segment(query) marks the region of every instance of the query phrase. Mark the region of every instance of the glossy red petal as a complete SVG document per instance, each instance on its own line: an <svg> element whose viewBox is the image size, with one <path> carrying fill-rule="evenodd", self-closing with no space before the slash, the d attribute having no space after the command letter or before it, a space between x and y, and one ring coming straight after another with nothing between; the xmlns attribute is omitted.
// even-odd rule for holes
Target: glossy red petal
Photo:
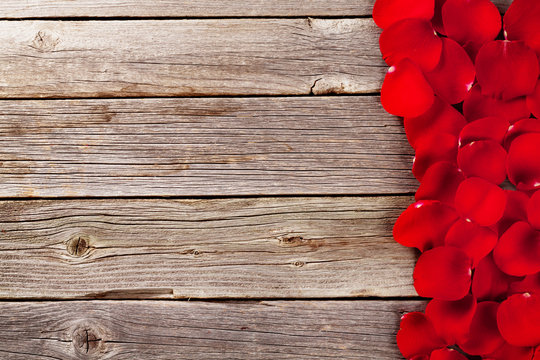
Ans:
<svg viewBox="0 0 540 360"><path fill-rule="evenodd" d="M414 18L427 20L428 21L434 16L434 0L377 0L374 5L372 16L374 21L379 27L384 29L397 22L404 19Z"/></svg>
<svg viewBox="0 0 540 360"><path fill-rule="evenodd" d="M417 141L416 153L412 169L414 176L420 181L422 181L424 175L428 168L434 164L441 161L455 162L458 148L458 138L449 134L438 134L430 137L424 137Z"/></svg>
<svg viewBox="0 0 540 360"><path fill-rule="evenodd" d="M437 333L449 344L455 344L458 339L463 339L468 333L471 322L476 310L477 303L475 298L471 295L467 295L463 299L455 301L446 301L434 299L430 301L426 308L425 314L431 321Z"/></svg>
<svg viewBox="0 0 540 360"><path fill-rule="evenodd" d="M456 195L455 203L456 209L465 219L469 219L477 223L482 226L492 226L500 220L504 212L506 204L506 194L501 188L483 179L475 177L471 177L462 182L458 188Z"/></svg>
<svg viewBox="0 0 540 360"><path fill-rule="evenodd" d="M504 100L508 100L527 95L533 93L540 71L537 57L534 51L521 42L503 41L493 41L485 45L480 49L476 58L476 69L478 82L481 86L483 95L499 98Z"/></svg>
<svg viewBox="0 0 540 360"><path fill-rule="evenodd" d="M540 232L536 231L526 222L517 222L510 227L500 238L498 243L493 252L493 257L498 267L504 272L510 275L517 276L523 276L533 274L540 272Z"/></svg>
<svg viewBox="0 0 540 360"><path fill-rule="evenodd" d="M504 340L499 332L497 324L497 312L499 305L497 302L491 302L490 301L478 303L476 312L472 320L469 333L465 341L458 342L458 345L467 353L471 355L486 355L495 351L504 344Z"/></svg>
<svg viewBox="0 0 540 360"><path fill-rule="evenodd" d="M394 239L400 244L409 247L417 247L421 252L444 244L445 234L458 217L454 210L448 206L438 201L420 201L409 206L400 216L394 225L393 232Z"/></svg>
<svg viewBox="0 0 540 360"><path fill-rule="evenodd" d="M432 22L433 26L436 31L440 34L446 35L446 30L445 32L443 23L442 14L442 8L446 0L435 0L434 17L433 15Z"/></svg>
<svg viewBox="0 0 540 360"><path fill-rule="evenodd" d="M511 100L505 101L482 95L482 88L477 84L472 88L464 102L463 107L463 111L465 116L468 121L472 121L486 117L493 116L500 117L512 123L520 119L529 117L530 112L527 106L525 97L518 98Z"/></svg>
<svg viewBox="0 0 540 360"><path fill-rule="evenodd" d="M540 133L540 120L532 118L526 118L518 121L513 124L509 128L504 140L504 147L508 150L513 140L522 135L529 133Z"/></svg>
<svg viewBox="0 0 540 360"><path fill-rule="evenodd" d="M535 274L526 276L523 280L512 282L509 287L508 294L510 295L527 293L540 295L540 272Z"/></svg>
<svg viewBox="0 0 540 360"><path fill-rule="evenodd" d="M461 354L457 351L453 349L443 348L445 349L440 349L433 351L431 355L430 360L468 360L465 356Z"/></svg>
<svg viewBox="0 0 540 360"><path fill-rule="evenodd" d="M475 68L470 58L464 49L456 42L447 38L442 38L442 52L439 64L433 71L425 73L426 78L434 90L435 94L445 101L451 104L456 104L461 102L466 98L468 91L472 88L475 77Z"/></svg>
<svg viewBox="0 0 540 360"><path fill-rule="evenodd" d="M530 112L538 119L540 119L540 79L537 83L537 84L533 93L527 96L526 101L527 106Z"/></svg>
<svg viewBox="0 0 540 360"><path fill-rule="evenodd" d="M381 53L385 62L390 66L395 65L407 57L415 63L424 71L430 71L434 69L441 59L442 46L442 40L436 35L430 22L426 20L414 19L405 19L393 24L382 32L379 40Z"/></svg>
<svg viewBox="0 0 540 360"><path fill-rule="evenodd" d="M506 152L500 144L492 140L481 140L472 142L460 148L458 152L457 161L459 167L467 177L480 177L495 184L501 184L506 178L506 168L505 164L506 156Z"/></svg>
<svg viewBox="0 0 540 360"><path fill-rule="evenodd" d="M511 276L504 273L498 268L493 260L492 255L490 254L481 260L477 266L473 277L472 290L473 295L480 301L490 300L497 301L505 298L512 283L522 280L523 278Z"/></svg>
<svg viewBox="0 0 540 360"><path fill-rule="evenodd" d="M487 117L473 121L466 125L462 130L459 136L459 143L461 147L474 141L483 140L492 140L500 144L502 144L509 127L510 127L510 123L505 119L498 117Z"/></svg>
<svg viewBox="0 0 540 360"><path fill-rule="evenodd" d="M423 313L417 312L406 313L401 319L400 328L397 334L397 344L403 356L408 359L415 356L428 355L434 350L442 347L446 345L442 339L436 335L435 331L432 324Z"/></svg>
<svg viewBox="0 0 540 360"><path fill-rule="evenodd" d="M442 161L436 163L429 168L424 175L421 183L415 195L416 200L437 200L454 207L455 194L460 183L466 179L462 171L458 169L456 165L450 162Z"/></svg>
<svg viewBox="0 0 540 360"><path fill-rule="evenodd" d="M410 59L404 59L389 69L386 75L381 91L381 102L386 111L394 115L405 117L414 117L419 116L427 111L433 104L435 97L432 89L419 68Z"/></svg>
<svg viewBox="0 0 540 360"><path fill-rule="evenodd" d="M485 359L494 360L531 360L532 358L534 349L531 347L519 347L511 345L505 342L502 346L493 353L483 358Z"/></svg>
<svg viewBox="0 0 540 360"><path fill-rule="evenodd" d="M527 205L527 217L529 222L536 230L540 230L540 191L536 191L529 200L529 201Z"/></svg>
<svg viewBox="0 0 540 360"><path fill-rule="evenodd" d="M506 36L508 40L522 40L530 47L536 51L540 55L540 2L533 0L514 0L511 4L504 16L504 28Z"/></svg>
<svg viewBox="0 0 540 360"><path fill-rule="evenodd" d="M415 289L420 296L449 301L459 300L465 297L468 293L470 288L472 271L472 261L462 250L452 247L443 246L424 252L419 258L413 274Z"/></svg>
<svg viewBox="0 0 540 360"><path fill-rule="evenodd" d="M507 157L507 171L509 180L516 186L518 190L533 190L540 187L540 133L531 133L522 135L513 140L509 149Z"/></svg>
<svg viewBox="0 0 540 360"><path fill-rule="evenodd" d="M507 197L507 201L504 213L502 218L498 221L497 228L498 234L502 234L512 225L516 222L521 221L527 221L527 208L529 197L525 193L518 191L509 190L505 190Z"/></svg>
<svg viewBox="0 0 540 360"><path fill-rule="evenodd" d="M500 333L509 344L516 346L523 346L523 347L540 345L540 296L526 293L513 295L501 303L497 313L497 321Z"/></svg>
<svg viewBox="0 0 540 360"><path fill-rule="evenodd" d="M452 135L457 136L467 123L463 115L450 105L439 98L436 97L433 104L429 110L420 116L414 117L404 117L404 124L405 132L411 146L416 149L416 144L419 139L423 137L430 137L440 133L446 133Z"/></svg>
<svg viewBox="0 0 540 360"><path fill-rule="evenodd" d="M459 218L453 226L449 229L445 239L445 245L459 248L465 252L473 261L473 267L476 267L479 262L492 251L497 243L498 237L496 233L491 229Z"/></svg>

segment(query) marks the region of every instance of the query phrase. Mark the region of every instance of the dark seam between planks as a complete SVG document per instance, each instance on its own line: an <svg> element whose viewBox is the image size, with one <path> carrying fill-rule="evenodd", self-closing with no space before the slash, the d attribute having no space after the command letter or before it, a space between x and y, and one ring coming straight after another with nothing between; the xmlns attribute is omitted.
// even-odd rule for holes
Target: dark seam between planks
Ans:
<svg viewBox="0 0 540 360"><path fill-rule="evenodd" d="M209 19L214 20L218 20L255 19L303 19L307 18L320 19L369 19L373 17L370 15L333 15L329 16L321 15L313 15L308 14L304 15L297 15L287 16L283 15L271 16L216 16L212 15L206 16L195 16L191 17L187 16L127 16L116 16L112 17L100 16L90 16L86 17L82 16L76 16L72 17L68 16L62 17L16 17L6 18L0 17L0 21L37 21L41 20L50 21L123 21L152 20L205 20Z"/></svg>

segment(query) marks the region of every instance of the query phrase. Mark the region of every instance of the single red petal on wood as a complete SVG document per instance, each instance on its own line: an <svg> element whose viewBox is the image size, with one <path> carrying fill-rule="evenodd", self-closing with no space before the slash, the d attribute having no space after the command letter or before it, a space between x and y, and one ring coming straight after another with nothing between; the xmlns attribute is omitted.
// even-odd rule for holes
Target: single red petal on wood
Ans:
<svg viewBox="0 0 540 360"><path fill-rule="evenodd" d="M527 96L526 101L527 106L530 112L538 119L540 119L540 79L537 83L537 84L533 93Z"/></svg>
<svg viewBox="0 0 540 360"><path fill-rule="evenodd" d="M459 145L462 146L466 145L474 141L483 140L492 140L500 144L502 144L510 124L507 120L499 117L486 117L471 122L463 128L459 136Z"/></svg>
<svg viewBox="0 0 540 360"><path fill-rule="evenodd" d="M475 79L475 67L465 50L456 41L446 38L442 38L442 52L439 64L431 71L424 74L434 90L435 94L445 101L451 104L456 104L463 101L472 87Z"/></svg>
<svg viewBox="0 0 540 360"><path fill-rule="evenodd" d="M497 99L487 96L482 95L482 89L477 83L471 90L468 95L463 104L463 111L465 116L468 121L472 121L486 117L493 116L498 116L512 123L520 119L529 117L530 112L527 106L525 97L518 98L506 101Z"/></svg>
<svg viewBox="0 0 540 360"><path fill-rule="evenodd" d="M523 347L540 345L540 295L526 293L513 295L501 303L497 313L497 321L500 333L509 344Z"/></svg>
<svg viewBox="0 0 540 360"><path fill-rule="evenodd" d="M393 233L394 239L400 244L409 247L417 247L421 252L444 244L444 237L450 226L455 222L458 217L454 210L448 206L438 201L420 201L410 205L400 216L394 224Z"/></svg>
<svg viewBox="0 0 540 360"><path fill-rule="evenodd" d="M445 245L459 248L465 252L473 261L473 267L476 267L480 261L491 252L497 243L498 237L496 233L491 229L460 218L456 222L449 230L445 238Z"/></svg>
<svg viewBox="0 0 540 360"><path fill-rule="evenodd" d="M506 38L509 40L522 40L530 47L536 51L540 55L540 2L536 0L514 0L511 4L504 16L504 27Z"/></svg>
<svg viewBox="0 0 540 360"><path fill-rule="evenodd" d="M529 201L529 197L525 193L518 191L509 190L505 190L507 197L507 201L504 213L502 218L498 221L497 228L498 234L502 234L512 225L516 222L521 221L527 221L527 206Z"/></svg>
<svg viewBox="0 0 540 360"><path fill-rule="evenodd" d="M510 227L500 238L498 243L494 250L493 255L496 264L502 271L510 275L517 276L523 276L533 274L540 272L540 232L536 231L526 222L517 222Z"/></svg>
<svg viewBox="0 0 540 360"><path fill-rule="evenodd" d="M519 347L511 345L505 342L501 347L494 352L483 358L485 359L494 360L531 360L532 358L534 349L531 347Z"/></svg>
<svg viewBox="0 0 540 360"><path fill-rule="evenodd" d="M508 149L514 139L522 135L529 133L540 133L540 120L532 118L527 118L519 120L510 126L504 140L504 148Z"/></svg>
<svg viewBox="0 0 540 360"><path fill-rule="evenodd" d="M483 95L490 96L506 100L528 95L534 91L540 70L537 57L534 51L521 42L505 41L493 41L486 44L480 49L476 58L476 69L478 82L481 86Z"/></svg>
<svg viewBox="0 0 540 360"><path fill-rule="evenodd" d="M449 344L454 344L468 334L471 322L476 310L477 303L475 298L471 295L467 295L463 299L455 301L446 301L434 299L429 302L425 311L426 315L431 321L438 334Z"/></svg>
<svg viewBox="0 0 540 360"><path fill-rule="evenodd" d="M529 223L537 230L540 230L540 191L536 191L529 200L527 206L527 215Z"/></svg>
<svg viewBox="0 0 540 360"><path fill-rule="evenodd" d="M458 344L462 350L471 355L485 355L493 352L505 343L499 332L497 324L497 312L499 305L497 302L488 301L479 303L478 304L476 312L472 320L469 333L465 341L458 342Z"/></svg>
<svg viewBox="0 0 540 360"><path fill-rule="evenodd" d="M434 28L439 34L446 35L446 30L445 32L443 23L442 14L442 8L446 0L435 0L435 2L434 15L432 19L432 23Z"/></svg>
<svg viewBox="0 0 540 360"><path fill-rule="evenodd" d="M422 181L415 195L416 200L437 200L454 207L455 194L459 185L465 178L463 172L457 168L455 164L446 161L442 161L434 164L426 171L422 179Z"/></svg>
<svg viewBox="0 0 540 360"><path fill-rule="evenodd" d="M429 167L440 161L454 162L457 155L458 145L458 141L457 137L449 134L438 134L428 137L424 137L417 141L416 153L412 169L414 176L421 182L425 173Z"/></svg>
<svg viewBox="0 0 540 360"><path fill-rule="evenodd" d="M476 177L471 177L462 182L458 188L456 195L455 203L456 209L465 219L469 219L477 223L482 226L491 226L501 219L505 209L506 203L506 194L501 188L483 179Z"/></svg>
<svg viewBox="0 0 540 360"><path fill-rule="evenodd" d="M410 59L404 59L389 69L386 75L381 91L381 102L386 111L394 115L405 117L414 117L419 116L427 111L433 104L435 97L432 89L419 68Z"/></svg>
<svg viewBox="0 0 540 360"><path fill-rule="evenodd" d="M540 296L540 272L535 274L526 276L523 280L512 282L509 287L508 294L512 295L513 294L520 294L527 293L536 294Z"/></svg>
<svg viewBox="0 0 540 360"><path fill-rule="evenodd" d="M372 17L375 23L381 28L385 29L397 22L404 19L414 18L428 20L428 21L434 16L434 0L377 0L374 5Z"/></svg>
<svg viewBox="0 0 540 360"><path fill-rule="evenodd" d="M501 184L506 178L506 168L505 164L506 156L506 152L500 144L492 140L482 140L480 141L474 141L464 146L459 149L457 159L458 165L467 177L480 177L495 184Z"/></svg>
<svg viewBox="0 0 540 360"><path fill-rule="evenodd" d="M506 165L509 180L516 186L518 190L533 190L540 187L540 133L534 133L530 134L525 134L515 138L512 142L508 152Z"/></svg>
<svg viewBox="0 0 540 360"><path fill-rule="evenodd" d="M490 300L497 301L506 298L508 290L512 283L522 280L522 277L516 277L505 274L499 269L493 260L492 255L490 254L480 261L476 269L473 277L472 290L473 295L480 301Z"/></svg>
<svg viewBox="0 0 540 360"><path fill-rule="evenodd" d="M471 285L472 265L472 261L462 250L452 247L442 246L426 251L419 257L413 275L415 288L418 294L423 297L431 297L437 299L451 301L459 300L465 297L468 293Z"/></svg>
<svg viewBox="0 0 540 360"><path fill-rule="evenodd" d="M440 349L433 351L431 355L430 360L468 360L465 356L461 354L457 351L453 349L443 348L445 349Z"/></svg>
<svg viewBox="0 0 540 360"><path fill-rule="evenodd" d="M400 329L397 334L397 343L401 353L407 359L415 356L428 355L434 350L442 347L446 345L442 339L436 335L434 328L430 321L423 313L417 312L411 312L402 316L400 325Z"/></svg>
<svg viewBox="0 0 540 360"><path fill-rule="evenodd" d="M441 133L446 133L457 136L467 123L464 116L453 107L436 96L433 104L428 111L421 115L416 117L404 117L404 124L405 132L411 146L416 149L416 143L420 138L432 136Z"/></svg>

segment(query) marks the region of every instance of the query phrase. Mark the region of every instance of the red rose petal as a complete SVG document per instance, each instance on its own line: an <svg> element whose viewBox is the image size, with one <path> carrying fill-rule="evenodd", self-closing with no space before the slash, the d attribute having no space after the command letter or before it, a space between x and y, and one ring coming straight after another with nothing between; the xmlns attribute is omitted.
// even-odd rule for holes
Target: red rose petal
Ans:
<svg viewBox="0 0 540 360"><path fill-rule="evenodd" d="M482 95L482 88L477 84L472 88L464 102L463 107L463 111L465 116L468 121L472 121L486 117L493 116L498 116L512 123L520 119L529 117L530 112L527 106L525 97L518 98L511 100L505 101Z"/></svg>
<svg viewBox="0 0 540 360"><path fill-rule="evenodd" d="M536 51L540 55L540 2L533 0L514 0L511 4L504 16L504 28L507 40L522 40L530 47Z"/></svg>
<svg viewBox="0 0 540 360"><path fill-rule="evenodd" d="M447 36L452 39L465 46L473 59L477 51L483 44L496 38L500 31L501 27L501 16L496 6L490 0L447 0L442 9L442 17L445 31Z"/></svg>
<svg viewBox="0 0 540 360"><path fill-rule="evenodd" d="M440 34L446 35L446 30L445 32L443 23L442 14L442 8L446 0L435 0L434 17L433 15L432 22L433 26L436 31Z"/></svg>
<svg viewBox="0 0 540 360"><path fill-rule="evenodd" d="M459 248L465 252L473 261L473 267L476 267L480 261L491 252L497 243L498 237L496 233L490 229L462 219L458 219L454 225L449 229L445 239L445 245Z"/></svg>
<svg viewBox="0 0 540 360"><path fill-rule="evenodd" d="M459 300L465 297L470 290L472 270L471 271L472 261L462 250L452 247L443 246L434 248L423 253L418 260L413 275L415 288L418 294L423 297L431 297L437 299L451 301Z"/></svg>
<svg viewBox="0 0 540 360"><path fill-rule="evenodd" d="M461 354L457 351L452 349L444 348L445 349L440 349L433 351L431 355L430 360L468 360L465 356Z"/></svg>
<svg viewBox="0 0 540 360"><path fill-rule="evenodd" d="M424 175L421 183L415 195L416 200L437 200L454 207L455 194L460 183L465 180L465 177L455 164L444 161L436 163L429 168Z"/></svg>
<svg viewBox="0 0 540 360"><path fill-rule="evenodd" d="M456 104L463 101L472 87L475 77L475 67L465 50L456 42L447 38L442 38L442 52L439 64L433 71L425 73L426 78L434 90L435 94L445 101L451 104Z"/></svg>
<svg viewBox="0 0 540 360"><path fill-rule="evenodd" d="M440 161L454 162L457 156L458 144L458 138L449 134L438 134L430 137L424 137L417 141L416 155L415 156L412 171L415 177L420 181L422 181L424 175L428 168Z"/></svg>
<svg viewBox="0 0 540 360"><path fill-rule="evenodd" d="M525 134L520 136L513 140L509 149L507 157L507 170L509 180L516 186L518 190L533 190L540 187L540 133L534 133L532 134Z"/></svg>
<svg viewBox="0 0 540 360"><path fill-rule="evenodd" d="M420 201L409 206L400 216L395 223L393 230L394 239L400 244L409 247L417 247L421 252L444 244L444 237L450 226L455 222L458 217L454 210L448 206L436 201Z"/></svg>
<svg viewBox="0 0 540 360"><path fill-rule="evenodd" d="M478 303L476 312L472 320L469 333L466 340L462 342L458 342L460 348L470 355L483 355L492 353L505 343L499 332L497 324L497 312L499 305L498 303L489 301Z"/></svg>
<svg viewBox="0 0 540 360"><path fill-rule="evenodd" d="M516 122L510 126L504 140L504 148L508 149L514 139L522 135L529 133L540 133L540 122L538 119L530 118L525 118L527 119L522 119Z"/></svg>
<svg viewBox="0 0 540 360"><path fill-rule="evenodd" d="M432 89L419 68L410 59L404 59L389 69L381 89L381 102L385 110L391 114L404 117L414 117L419 116L427 111L433 104L435 97Z"/></svg>
<svg viewBox="0 0 540 360"><path fill-rule="evenodd" d="M493 353L484 358L484 359L497 360L531 360L532 358L534 349L531 347L519 347L511 345L505 342L503 346L502 346Z"/></svg>
<svg viewBox="0 0 540 360"><path fill-rule="evenodd" d="M519 281L511 282L508 292L509 295L527 293L536 294L540 296L540 272L535 274L526 276L523 280Z"/></svg>
<svg viewBox="0 0 540 360"><path fill-rule="evenodd" d="M506 178L506 168L505 164L506 156L506 152L500 144L492 140L481 140L472 142L460 148L457 156L458 165L467 177L477 176L487 180L495 184L501 184Z"/></svg>
<svg viewBox="0 0 540 360"><path fill-rule="evenodd" d="M516 346L523 346L523 347L540 345L540 296L526 293L526 294L511 295L508 299L502 302L497 312L497 321L500 333L509 344Z"/></svg>
<svg viewBox="0 0 540 360"><path fill-rule="evenodd" d="M538 119L540 119L540 79L537 83L537 84L533 93L527 96L526 101L527 106L530 112Z"/></svg>
<svg viewBox="0 0 540 360"><path fill-rule="evenodd" d="M536 348L532 360L540 360L540 346Z"/></svg>
<svg viewBox="0 0 540 360"><path fill-rule="evenodd" d="M521 42L503 41L493 41L485 45L480 49L476 58L476 67L478 83L481 85L483 95L490 96L506 100L528 95L534 91L540 70L537 57L534 51Z"/></svg>
<svg viewBox="0 0 540 360"><path fill-rule="evenodd" d="M404 19L414 18L428 20L432 18L434 14L434 0L377 0L374 5L372 16L374 21L380 28L385 29L397 22Z"/></svg>
<svg viewBox="0 0 540 360"><path fill-rule="evenodd" d="M456 209L464 218L472 220L482 226L491 226L501 219L505 209L506 203L506 194L501 188L483 179L475 177L471 177L462 182L458 188L456 195L455 203Z"/></svg>
<svg viewBox="0 0 540 360"><path fill-rule="evenodd" d="M510 227L500 238L498 243L494 250L493 255L496 264L502 271L510 275L517 276L523 276L533 274L540 272L540 232L536 231L526 222L517 222Z"/></svg>
<svg viewBox="0 0 540 360"><path fill-rule="evenodd" d="M505 298L508 291L512 283L522 280L523 278L511 276L504 273L498 268L493 260L492 255L490 254L481 260L475 270L472 286L472 294L480 301L490 300L497 301Z"/></svg>
<svg viewBox="0 0 540 360"><path fill-rule="evenodd" d="M502 144L510 124L507 120L497 117L488 117L476 120L466 125L462 130L459 136L459 143L461 147L474 141L483 140L492 140L500 144Z"/></svg>
<svg viewBox="0 0 540 360"><path fill-rule="evenodd" d="M434 350L442 347L446 345L443 340L436 335L432 324L423 313L417 312L406 313L401 319L400 328L397 334L397 343L401 353L407 359L415 356L428 355Z"/></svg>
<svg viewBox="0 0 540 360"><path fill-rule="evenodd" d="M414 149L416 149L416 143L420 138L433 136L440 133L446 133L452 135L457 136L467 123L463 115L450 105L439 98L436 97L433 104L429 110L420 116L414 117L404 117L404 128L409 142Z"/></svg>
<svg viewBox="0 0 540 360"><path fill-rule="evenodd" d="M527 221L527 206L529 201L529 197L525 193L517 191L509 190L505 190L507 197L507 201L504 213L502 218L498 221L497 228L498 234L502 234L512 225L516 222L521 221Z"/></svg>
<svg viewBox="0 0 540 360"><path fill-rule="evenodd" d="M540 191L538 191L533 194L533 196L529 199L527 207L527 214L529 223L537 230L540 230Z"/></svg>
<svg viewBox="0 0 540 360"><path fill-rule="evenodd" d="M476 310L477 303L475 298L471 295L467 295L463 299L456 301L446 301L434 299L430 301L426 308L425 314L431 321L436 331L449 344L455 344L457 340L465 337L468 333L471 322Z"/></svg>
<svg viewBox="0 0 540 360"><path fill-rule="evenodd" d="M379 40L381 53L386 63L391 66L406 58L410 59L415 63L424 71L430 71L434 69L441 59L442 46L442 40L436 35L430 22L426 20L416 19L405 19L393 24L382 32Z"/></svg>

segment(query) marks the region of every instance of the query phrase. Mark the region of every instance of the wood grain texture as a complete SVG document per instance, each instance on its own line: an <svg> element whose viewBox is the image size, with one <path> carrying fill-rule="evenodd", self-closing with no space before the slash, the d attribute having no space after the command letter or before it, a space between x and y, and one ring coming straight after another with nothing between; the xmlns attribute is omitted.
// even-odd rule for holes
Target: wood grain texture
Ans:
<svg viewBox="0 0 540 360"><path fill-rule="evenodd" d="M59 200L9 201L0 203L0 298L63 298L291 298L416 296L411 279L416 256L415 251L398 245L392 238L392 225L402 210L413 200L409 197L348 197L314 198L272 198L193 200Z"/></svg>
<svg viewBox="0 0 540 360"><path fill-rule="evenodd" d="M418 185L410 170L413 154L403 132L401 120L385 113L376 97L339 97L206 98L189 99L9 101L0 101L0 197L110 196L203 196L207 195L392 194L414 192Z"/></svg>
<svg viewBox="0 0 540 360"><path fill-rule="evenodd" d="M378 50L378 30L371 19L230 19L208 20L72 21L0 21L0 97L7 98L189 96L218 95L285 95L339 93L370 93L379 91L386 69Z"/></svg>
<svg viewBox="0 0 540 360"><path fill-rule="evenodd" d="M288 301L238 302L137 301L87 301L83 302L0 302L0 355L4 359L198 359L210 360L215 359L352 359L393 360L401 358L395 342L400 316L405 312L424 310L425 303L421 301Z"/></svg>
<svg viewBox="0 0 540 360"><path fill-rule="evenodd" d="M122 1L112 0L24 0L3 0L0 4L0 18L38 18L61 17L222 17L255 16L370 16L375 0L245 0L241 1L235 0L200 0L195 2L190 0L126 0ZM494 2L502 12L506 10L512 0L495 0Z"/></svg>

